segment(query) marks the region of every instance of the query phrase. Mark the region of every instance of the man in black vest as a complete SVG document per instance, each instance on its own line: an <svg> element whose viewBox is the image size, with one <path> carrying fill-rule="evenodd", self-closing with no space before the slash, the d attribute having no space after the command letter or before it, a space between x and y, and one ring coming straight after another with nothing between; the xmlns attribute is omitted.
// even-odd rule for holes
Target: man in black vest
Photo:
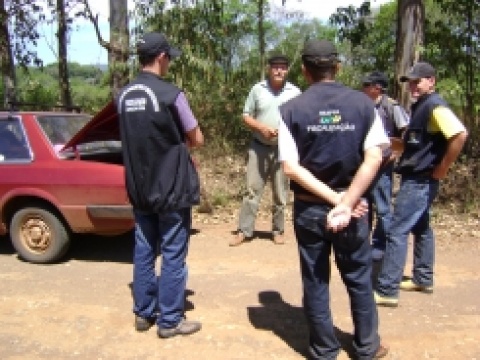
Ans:
<svg viewBox="0 0 480 360"><path fill-rule="evenodd" d="M134 80L122 89L116 101L118 109L127 192L134 211L135 223L134 273L133 287L135 326L137 331L146 331L156 323L158 327L157 333L160 338L191 334L201 329L201 323L184 319L184 307L187 276L186 258L191 227L191 206L199 202L199 179L187 148L203 145L203 135L183 93L179 88L163 79L167 72L172 59L180 55L180 51L172 47L162 33L152 32L141 37L137 45L137 50L142 70ZM162 255L161 273L157 280L155 271L156 257Z"/></svg>
<svg viewBox="0 0 480 360"><path fill-rule="evenodd" d="M407 82L412 97L415 101L412 107L410 123L403 138L404 150L395 169L402 177L399 191L396 199L384 257L376 285L375 298L377 305L393 307L398 306L398 289L428 293L433 293L433 274L435 239L430 223L430 207L438 192L440 179L445 177L449 168L458 156L467 138L467 131L461 122L449 108L445 101L435 92L436 72L430 63L420 62L412 67L408 74L401 77L400 82ZM414 243L413 277L402 280L408 249L408 235L413 233Z"/></svg>
<svg viewBox="0 0 480 360"><path fill-rule="evenodd" d="M371 279L372 263L367 216L368 206L363 197L382 162L382 149L390 144L371 100L363 93L346 87L334 81L340 65L337 50L331 42L323 40L309 40L304 47L302 55L302 71L310 86L305 92L280 107L282 119L279 130L279 157L286 175L291 179L291 187L294 193L294 228L299 250L304 297L303 304L310 330L309 359L336 359L341 346L336 337L329 306L330 256L333 247L336 263L349 295L354 326L353 346L358 359L370 359L384 357L388 351L380 342L377 311L373 297Z"/></svg>
<svg viewBox="0 0 480 360"><path fill-rule="evenodd" d="M370 196L375 216L375 226L371 233L372 253L373 260L381 260L384 253L387 235L391 221L392 211L393 173L394 163L396 159L396 154L390 147L384 151L383 155L384 159L380 170L370 192ZM390 138L399 141L409 121L409 117L402 107L394 100L389 97L386 93L388 86L388 79L386 75L379 71L374 71L363 78L362 85L362 89L365 94L372 99L379 114L387 134Z"/></svg>

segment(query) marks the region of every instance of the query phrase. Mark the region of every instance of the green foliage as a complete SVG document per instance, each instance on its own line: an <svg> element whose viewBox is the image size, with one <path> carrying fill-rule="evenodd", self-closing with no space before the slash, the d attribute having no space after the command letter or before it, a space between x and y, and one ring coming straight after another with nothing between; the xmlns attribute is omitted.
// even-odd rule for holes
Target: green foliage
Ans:
<svg viewBox="0 0 480 360"><path fill-rule="evenodd" d="M250 132L243 124L241 117L244 102L251 87L260 80L261 47L258 38L258 1L239 0L227 1L208 1L204 0L188 6L182 4L169 8L159 6L158 12L151 16L146 15L146 29L164 32L171 38L171 42L182 49L184 55L173 62L170 72L172 80L185 90L195 114L200 121L211 150L222 151L227 148L232 149L244 148L250 138ZM272 51L279 51L289 56L293 60L289 80L303 88L307 87L300 69L300 56L304 41L311 37L324 37L334 40L336 33L332 28L321 24L318 20L307 20L299 13L281 12L276 9L270 9L269 3L264 1L266 17L263 22L267 52Z"/></svg>
<svg viewBox="0 0 480 360"><path fill-rule="evenodd" d="M376 7L375 1L365 1L357 8L351 6L339 9L326 25L299 12L290 11L288 0L283 7L275 6L268 0L201 0L195 1L135 0L136 8L132 14L137 25L132 34L133 44L138 33L155 30L166 33L173 44L181 48L184 54L171 64L170 79L184 89L206 135L210 150L221 151L228 149L241 149L248 143L250 133L241 120L243 104L251 86L260 80L262 56L271 51L283 52L292 59L289 80L304 90L307 85L301 73L301 49L305 40L312 37L335 40L342 58L342 69L337 80L358 88L362 75L375 69L386 71L393 84L394 78L394 58L396 38L397 0ZM480 4L477 0L426 0L425 44L421 50L421 57L431 62L438 70L438 90L465 121L469 129L470 140L478 135L480 84L479 40ZM109 99L108 74L95 67L69 63L69 70L74 102L91 112L101 108ZM19 90L22 100L55 105L59 100L57 64L50 64L42 69L28 68L28 72L19 74ZM263 22L265 54L260 53L263 48L259 42L259 26ZM262 3L265 16L262 22L258 15L259 7ZM130 62L124 65L134 69L135 62ZM480 143L478 137L473 143Z"/></svg>
<svg viewBox="0 0 480 360"><path fill-rule="evenodd" d="M44 16L42 10L37 1L26 0L20 1L17 0L13 1L2 1L3 8L0 8L0 21L7 26L1 30L1 34L0 39L2 52L6 52L4 41L7 37L10 39L11 52L16 63L24 67L30 64L40 65L42 60L38 58L36 51L32 49L31 44L36 45L40 36L37 30L37 25L44 20ZM8 33L3 33L5 29Z"/></svg>
<svg viewBox="0 0 480 360"><path fill-rule="evenodd" d="M43 68L33 68L17 69L19 101L25 103L34 104L44 109L50 109L60 103L60 96L58 86L58 64L51 64ZM70 82L72 90L73 104L80 107L82 111L93 114L104 106L109 99L110 90L107 84L103 81L104 74L98 68L71 63L69 64L70 72Z"/></svg>
<svg viewBox="0 0 480 360"><path fill-rule="evenodd" d="M344 53L347 57L345 62L347 66L351 65L354 69L344 69L348 75L346 84L356 87L360 85L360 81L363 75L374 70L379 70L385 72L392 80L394 75L394 58L396 37L397 5L395 1L383 5L375 9L370 9L370 1L364 1L361 6L357 9L352 6L345 8L339 8L336 13L330 17L330 23L337 28L341 40L345 43L344 47ZM350 45L350 49L345 47L346 43Z"/></svg>

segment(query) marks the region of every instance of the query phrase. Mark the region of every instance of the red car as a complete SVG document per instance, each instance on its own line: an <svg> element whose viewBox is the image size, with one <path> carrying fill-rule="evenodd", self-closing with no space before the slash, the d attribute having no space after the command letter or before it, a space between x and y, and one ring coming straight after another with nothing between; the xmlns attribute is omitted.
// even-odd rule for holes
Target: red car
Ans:
<svg viewBox="0 0 480 360"><path fill-rule="evenodd" d="M73 233L87 233L107 235L118 235L131 230L134 224L131 206L126 195L116 112L112 102L92 119L88 115L65 112L0 112L0 235L9 234L14 247L22 258L33 263L48 263L57 261L66 253Z"/></svg>

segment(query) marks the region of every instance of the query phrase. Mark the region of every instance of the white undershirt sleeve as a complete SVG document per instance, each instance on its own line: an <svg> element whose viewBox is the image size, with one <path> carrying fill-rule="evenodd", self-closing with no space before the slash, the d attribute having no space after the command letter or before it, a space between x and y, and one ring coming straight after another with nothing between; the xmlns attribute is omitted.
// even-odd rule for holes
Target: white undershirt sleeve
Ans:
<svg viewBox="0 0 480 360"><path fill-rule="evenodd" d="M297 162L299 161L299 156L297 147L291 133L285 124L284 121L280 121L279 128L278 142L279 154L279 161L282 162L282 161Z"/></svg>
<svg viewBox="0 0 480 360"><path fill-rule="evenodd" d="M365 138L363 147L365 151L366 150L372 147L376 146L380 146L382 150L383 150L390 146L390 141L386 133L381 119L376 109L375 111L375 118L371 127L367 134L366 138Z"/></svg>

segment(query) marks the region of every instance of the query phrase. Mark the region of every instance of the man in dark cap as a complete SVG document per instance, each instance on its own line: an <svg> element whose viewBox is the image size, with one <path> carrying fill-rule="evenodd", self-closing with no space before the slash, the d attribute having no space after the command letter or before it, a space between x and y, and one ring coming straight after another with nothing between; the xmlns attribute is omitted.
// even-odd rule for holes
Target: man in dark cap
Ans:
<svg viewBox="0 0 480 360"><path fill-rule="evenodd" d="M309 359L336 359L341 346L335 334L330 308L329 284L330 280L330 255L333 247L336 264L349 295L354 328L353 344L357 359L374 359L384 357L388 351L380 342L377 311L373 296L371 279L372 262L367 215L368 207L364 196L382 162L382 149L389 146L389 141L373 103L364 93L346 87L334 80L341 65L336 48L329 40L310 40L305 43L302 55L302 72L310 86L305 92L281 106L280 110L283 120L279 129L279 152L284 171L291 180L291 188L294 193L293 223L298 245L303 286L303 304L310 331Z"/></svg>
<svg viewBox="0 0 480 360"><path fill-rule="evenodd" d="M253 134L248 151L248 159L246 173L247 182L246 191L240 211L237 233L230 242L229 246L237 246L241 244L247 239L253 237L256 216L266 182L270 179L272 186L272 233L273 243L280 245L285 243L283 238L285 210L288 193L288 182L278 160L277 134L280 117L278 106L301 93L300 90L286 80L289 67L289 58L283 54L274 54L269 57L267 70L269 78L254 85L251 90L244 105L243 118L245 125L251 129Z"/></svg>
<svg viewBox="0 0 480 360"><path fill-rule="evenodd" d="M183 91L162 78L167 74L171 60L180 55L180 51L170 45L163 33L151 32L142 36L137 43L138 58L142 69L135 79L121 90L116 101L118 110L128 196L133 207L135 222L135 234L133 288L135 324L136 331L146 331L156 323L158 327L157 333L160 338L191 334L201 329L201 323L184 319L184 304L187 275L186 258L191 227L191 206L199 202L199 179L187 148L203 145L203 135L193 114ZM155 264L158 253L162 256L160 277L156 277Z"/></svg>
<svg viewBox="0 0 480 360"><path fill-rule="evenodd" d="M376 221L371 237L372 249L372 256L374 260L381 260L384 253L387 233L391 222L393 181L393 168L397 153L388 148L383 153L383 162L370 193L370 199L372 203ZM400 141L402 134L409 122L409 117L402 107L394 100L389 97L386 93L388 88L388 79L386 75L379 71L373 71L362 79L362 90L373 101L378 112L382 120L387 135L394 141ZM374 214L370 214L371 219Z"/></svg>
<svg viewBox="0 0 480 360"><path fill-rule="evenodd" d="M425 62L417 62L407 74L400 77L400 82L408 82L410 93L414 101L411 110L411 120L403 138L404 149L395 171L402 175L399 192L396 199L389 233L387 238L385 254L376 285L375 300L378 305L393 307L398 306L398 296L399 290L433 293L434 253L435 243L434 236L430 223L430 207L438 192L440 179L446 177L449 168L461 152L467 137L467 132L464 126L442 98L435 91L436 75L433 66ZM413 277L402 279L407 256L409 232L413 234L414 241L413 260Z"/></svg>

